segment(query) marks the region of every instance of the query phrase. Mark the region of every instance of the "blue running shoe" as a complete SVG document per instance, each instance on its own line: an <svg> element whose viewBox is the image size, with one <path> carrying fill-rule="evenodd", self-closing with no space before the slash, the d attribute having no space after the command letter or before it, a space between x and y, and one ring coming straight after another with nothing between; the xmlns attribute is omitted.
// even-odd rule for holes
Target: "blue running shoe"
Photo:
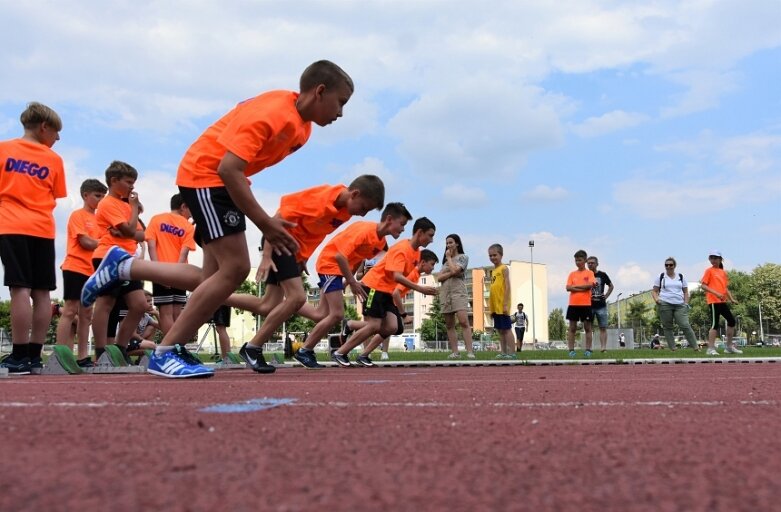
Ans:
<svg viewBox="0 0 781 512"><path fill-rule="evenodd" d="M577 355L576 351L574 350L573 350L569 352L569 357L571 358L575 358Z"/></svg>
<svg viewBox="0 0 781 512"><path fill-rule="evenodd" d="M169 378L207 378L214 375L214 370L206 367L197 359L188 352L184 346L179 345L175 345L174 349L164 352L161 356L154 353L149 358L148 372L157 375Z"/></svg>
<svg viewBox="0 0 781 512"><path fill-rule="evenodd" d="M106 254L97 269L88 279L82 288L81 297L81 302L83 306L88 307L94 303L99 294L107 290L120 281L118 268L120 263L125 260L133 256L117 246L112 246Z"/></svg>
<svg viewBox="0 0 781 512"><path fill-rule="evenodd" d="M590 350L585 350L584 355L587 358L591 357L592 353L592 351Z"/></svg>

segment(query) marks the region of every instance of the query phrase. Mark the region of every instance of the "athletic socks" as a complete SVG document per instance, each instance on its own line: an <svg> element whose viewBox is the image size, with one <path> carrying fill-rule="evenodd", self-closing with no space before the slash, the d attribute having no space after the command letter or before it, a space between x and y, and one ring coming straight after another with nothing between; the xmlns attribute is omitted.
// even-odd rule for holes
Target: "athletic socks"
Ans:
<svg viewBox="0 0 781 512"><path fill-rule="evenodd" d="M23 358L28 357L29 353L28 344L12 344L12 356L14 360L18 361Z"/></svg>
<svg viewBox="0 0 781 512"><path fill-rule="evenodd" d="M127 258L118 264L118 275L120 279L126 281L131 280L130 275L130 271L132 263L134 258Z"/></svg>
<svg viewBox="0 0 781 512"><path fill-rule="evenodd" d="M158 345L155 349L155 355L159 356L163 355L167 352L172 350L176 347L172 346L168 346Z"/></svg>
<svg viewBox="0 0 781 512"><path fill-rule="evenodd" d="M30 343L27 345L28 355L31 359L36 358L40 358L43 346L43 344L37 343Z"/></svg>

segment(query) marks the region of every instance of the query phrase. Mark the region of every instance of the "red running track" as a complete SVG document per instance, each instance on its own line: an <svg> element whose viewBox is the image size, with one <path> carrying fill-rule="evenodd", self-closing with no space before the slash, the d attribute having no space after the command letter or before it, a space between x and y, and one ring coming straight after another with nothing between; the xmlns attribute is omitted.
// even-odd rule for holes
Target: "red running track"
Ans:
<svg viewBox="0 0 781 512"><path fill-rule="evenodd" d="M322 370L284 369L269 377L242 370L224 372L204 381L174 381L143 375L33 376L0 380L0 424L3 456L0 473L0 511L140 510L193 511L405 510L446 511L524 510L757 511L778 509L781 495L775 480L781 472L779 367L769 364L744 365L602 366L331 369ZM290 404L248 412L205 412L201 409L218 404L238 404L244 409L262 408L262 398L293 399Z"/></svg>

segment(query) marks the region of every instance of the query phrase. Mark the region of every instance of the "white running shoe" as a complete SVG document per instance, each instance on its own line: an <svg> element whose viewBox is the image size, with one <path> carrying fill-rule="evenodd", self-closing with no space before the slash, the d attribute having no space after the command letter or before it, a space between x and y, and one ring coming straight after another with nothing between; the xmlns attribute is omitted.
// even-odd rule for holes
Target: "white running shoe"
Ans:
<svg viewBox="0 0 781 512"><path fill-rule="evenodd" d="M460 353L456 352L452 352L448 357L448 359L460 359Z"/></svg>
<svg viewBox="0 0 781 512"><path fill-rule="evenodd" d="M718 356L720 355L718 351L716 349L710 348L708 349L707 350L706 355L711 356Z"/></svg>
<svg viewBox="0 0 781 512"><path fill-rule="evenodd" d="M744 352L743 351L739 349L734 345L733 345L726 347L725 352L725 353L736 354L741 354Z"/></svg>
<svg viewBox="0 0 781 512"><path fill-rule="evenodd" d="M389 354L386 352L382 352L381 355L381 360L389 360Z"/></svg>

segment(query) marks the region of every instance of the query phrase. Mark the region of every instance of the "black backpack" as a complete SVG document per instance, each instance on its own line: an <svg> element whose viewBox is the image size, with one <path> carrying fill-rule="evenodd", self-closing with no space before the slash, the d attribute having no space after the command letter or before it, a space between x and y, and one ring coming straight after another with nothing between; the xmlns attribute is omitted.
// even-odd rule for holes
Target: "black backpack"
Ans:
<svg viewBox="0 0 781 512"><path fill-rule="evenodd" d="M664 289L664 282L665 274L663 271L660 275L659 282L660 280L660 289ZM682 283L683 281L683 277L681 273L679 273L679 279L681 282Z"/></svg>

